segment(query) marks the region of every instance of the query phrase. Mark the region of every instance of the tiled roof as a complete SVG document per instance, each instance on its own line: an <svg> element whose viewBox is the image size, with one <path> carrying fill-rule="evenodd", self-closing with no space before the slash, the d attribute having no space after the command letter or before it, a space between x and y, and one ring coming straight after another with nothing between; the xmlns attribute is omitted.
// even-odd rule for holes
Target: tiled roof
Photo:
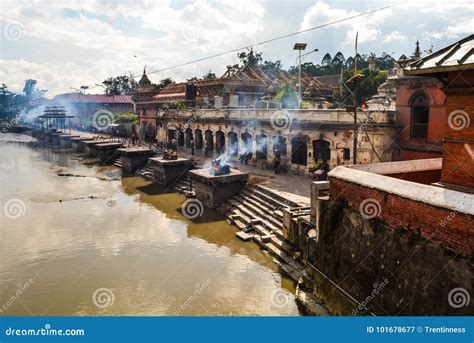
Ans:
<svg viewBox="0 0 474 343"><path fill-rule="evenodd" d="M474 68L474 34L473 34L451 45L412 62L404 69L406 75L416 75L459 70L472 69Z"/></svg>
<svg viewBox="0 0 474 343"><path fill-rule="evenodd" d="M129 104L133 104L131 96L123 95L114 95L116 96L108 95L92 94L70 93L64 93L66 94L61 94L54 97L54 101L66 101L76 103L116 103Z"/></svg>

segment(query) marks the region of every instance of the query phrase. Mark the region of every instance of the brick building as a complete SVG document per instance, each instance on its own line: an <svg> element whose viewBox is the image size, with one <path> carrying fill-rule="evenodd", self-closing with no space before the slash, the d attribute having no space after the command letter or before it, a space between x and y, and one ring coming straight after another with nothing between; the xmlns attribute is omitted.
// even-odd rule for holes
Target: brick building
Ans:
<svg viewBox="0 0 474 343"><path fill-rule="evenodd" d="M126 95L105 95L93 94L71 93L64 93L56 96L49 102L54 105L61 105L65 107L69 113L75 117L73 123L77 125L84 125L87 127L92 124L94 113L101 110L109 111L116 114L127 113L135 113L134 104L131 97Z"/></svg>
<svg viewBox="0 0 474 343"><path fill-rule="evenodd" d="M474 236L474 89L474 34L445 48L411 62L404 69L409 85L422 82L424 86L404 89L398 94L411 108L401 108L401 115L406 117L407 137L422 134L424 147L403 152L417 158L427 158L432 146L442 146L442 158L436 158L352 166L340 166L329 172L329 185L313 185L312 205L316 226L313 263L355 298L364 298L364 294L371 284L386 275L392 285L390 291L378 298L376 313L416 315L462 315L472 312L473 306L469 302L461 308L454 307L447 301L453 289L461 289L472 295ZM332 293L326 285L316 282L320 297L329 302L335 300L326 298ZM329 187L329 198L321 197L319 189ZM437 122L444 118L443 127ZM333 256L330 262L325 256ZM423 303L423 309L415 304Z"/></svg>

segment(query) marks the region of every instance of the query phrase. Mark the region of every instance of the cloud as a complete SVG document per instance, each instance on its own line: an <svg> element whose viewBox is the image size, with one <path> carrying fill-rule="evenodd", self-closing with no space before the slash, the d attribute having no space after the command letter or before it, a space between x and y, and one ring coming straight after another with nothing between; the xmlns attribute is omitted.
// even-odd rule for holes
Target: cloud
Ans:
<svg viewBox="0 0 474 343"><path fill-rule="evenodd" d="M384 43L388 43L394 41L403 41L407 39L407 37L399 32L400 31L394 31L389 34L390 35L385 35L383 41Z"/></svg>
<svg viewBox="0 0 474 343"><path fill-rule="evenodd" d="M370 15L370 20L364 16L334 24L324 30L340 29L346 32L344 44L354 44L356 34L358 31L358 43L369 42L378 40L381 36L382 30L380 25L391 15L392 11L391 9L387 9ZM363 13L354 10L348 11L349 10L335 8L325 2L317 1L313 6L308 9L303 18L300 29L302 30L306 30L313 27L351 17Z"/></svg>

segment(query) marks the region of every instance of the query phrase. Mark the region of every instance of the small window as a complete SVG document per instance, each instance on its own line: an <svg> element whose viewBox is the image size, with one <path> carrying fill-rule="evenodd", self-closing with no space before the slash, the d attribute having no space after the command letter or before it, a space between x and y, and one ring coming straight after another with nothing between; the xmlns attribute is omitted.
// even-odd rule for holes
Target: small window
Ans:
<svg viewBox="0 0 474 343"><path fill-rule="evenodd" d="M350 149L348 148L344 148L343 156L344 160L350 160Z"/></svg>

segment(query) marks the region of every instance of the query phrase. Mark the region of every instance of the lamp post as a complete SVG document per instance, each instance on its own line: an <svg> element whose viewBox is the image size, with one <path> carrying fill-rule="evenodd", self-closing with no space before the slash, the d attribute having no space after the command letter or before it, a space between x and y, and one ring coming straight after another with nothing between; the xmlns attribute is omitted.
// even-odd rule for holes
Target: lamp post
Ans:
<svg viewBox="0 0 474 343"><path fill-rule="evenodd" d="M292 49L300 51L299 52L299 55L298 60L299 58L298 69L298 86L299 102L301 102L301 55L302 57L301 52L305 50L307 45L306 43L295 43L294 48Z"/></svg>

